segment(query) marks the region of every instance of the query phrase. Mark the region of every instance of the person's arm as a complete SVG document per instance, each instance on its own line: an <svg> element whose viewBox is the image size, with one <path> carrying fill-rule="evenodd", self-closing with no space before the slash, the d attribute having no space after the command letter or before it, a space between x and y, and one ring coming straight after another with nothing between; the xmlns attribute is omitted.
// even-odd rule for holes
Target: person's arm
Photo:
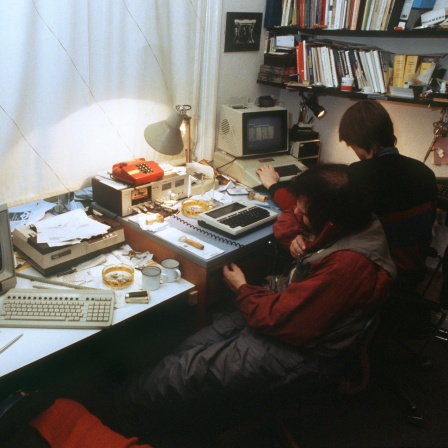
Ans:
<svg viewBox="0 0 448 448"><path fill-rule="evenodd" d="M385 289L391 282L390 276L383 270L378 270L373 263L360 254L350 251L340 251L329 255L320 261L315 263L308 277L299 283L291 283L283 293L276 293L259 286L244 284L240 286L236 302L251 327L257 328L263 333L295 346L301 346L322 335L333 323L355 307L367 307L376 301L382 299Z"/></svg>
<svg viewBox="0 0 448 448"><path fill-rule="evenodd" d="M279 207L283 211L284 211L291 207L295 206L296 202L295 198L287 189L284 182L280 182L280 177L278 173L273 166L269 165L264 165L257 168L256 173L258 174L263 185L268 191L272 199Z"/></svg>

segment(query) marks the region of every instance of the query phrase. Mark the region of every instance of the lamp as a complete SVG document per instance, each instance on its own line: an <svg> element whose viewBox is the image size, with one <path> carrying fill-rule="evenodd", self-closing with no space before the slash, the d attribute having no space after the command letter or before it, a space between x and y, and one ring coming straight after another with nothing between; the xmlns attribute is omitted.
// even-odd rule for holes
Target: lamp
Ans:
<svg viewBox="0 0 448 448"><path fill-rule="evenodd" d="M185 149L187 163L191 162L190 123L191 118L186 112L191 109L191 105L177 105L174 111L172 111L166 120L149 125L145 128L144 135L146 141L153 149L162 154L167 155L176 155L181 153L184 148L184 144L181 132L181 124L186 123L186 132L187 146Z"/></svg>
<svg viewBox="0 0 448 448"><path fill-rule="evenodd" d="M323 118L326 114L327 112L325 108L320 105L319 104L316 96L314 93L310 93L306 97L302 92L301 95L303 99L304 105L308 107L318 119Z"/></svg>

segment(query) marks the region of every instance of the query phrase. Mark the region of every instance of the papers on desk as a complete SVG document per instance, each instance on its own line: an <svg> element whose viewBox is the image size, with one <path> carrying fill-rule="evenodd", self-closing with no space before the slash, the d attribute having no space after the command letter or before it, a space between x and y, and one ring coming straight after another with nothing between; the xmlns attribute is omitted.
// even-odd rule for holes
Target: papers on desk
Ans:
<svg viewBox="0 0 448 448"><path fill-rule="evenodd" d="M205 242L194 236L189 235L177 229L173 228L169 228L158 232L158 235L175 245L195 255L204 259L210 259L224 252L224 250L220 249L213 245ZM203 245L203 249L199 249L185 242L183 242L178 240L183 237L200 243Z"/></svg>
<svg viewBox="0 0 448 448"><path fill-rule="evenodd" d="M46 243L51 247L59 246L78 243L84 239L89 239L95 236L106 234L110 227L102 223L88 217L84 210L78 209L60 215L43 220L35 224L37 232L37 243Z"/></svg>

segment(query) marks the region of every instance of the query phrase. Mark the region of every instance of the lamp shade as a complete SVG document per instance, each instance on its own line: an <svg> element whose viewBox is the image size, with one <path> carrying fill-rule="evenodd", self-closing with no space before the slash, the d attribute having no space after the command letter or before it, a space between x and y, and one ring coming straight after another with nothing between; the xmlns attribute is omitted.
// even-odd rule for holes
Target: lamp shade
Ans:
<svg viewBox="0 0 448 448"><path fill-rule="evenodd" d="M144 134L145 139L150 146L159 153L166 155L176 155L181 153L184 149L184 145L180 128L182 123L185 118L190 118L184 113L184 109L178 106L175 111L171 112L167 119L163 121L148 125L145 129Z"/></svg>
<svg viewBox="0 0 448 448"><path fill-rule="evenodd" d="M306 105L313 113L318 119L323 118L326 114L327 112L325 108L318 104L317 97L313 94L311 94L306 98L305 103Z"/></svg>

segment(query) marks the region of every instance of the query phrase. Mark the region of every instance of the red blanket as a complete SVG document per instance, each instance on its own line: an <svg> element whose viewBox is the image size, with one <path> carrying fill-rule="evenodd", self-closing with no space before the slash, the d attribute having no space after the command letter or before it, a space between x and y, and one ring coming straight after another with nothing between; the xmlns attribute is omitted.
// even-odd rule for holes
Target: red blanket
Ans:
<svg viewBox="0 0 448 448"><path fill-rule="evenodd" d="M67 399L57 399L54 404L31 421L31 425L35 427L40 433L45 438L52 448L96 448L100 447L117 448L153 448L149 445L138 444L138 439L134 437L129 439L113 431L102 423L99 419L90 413L87 409L77 402Z"/></svg>

